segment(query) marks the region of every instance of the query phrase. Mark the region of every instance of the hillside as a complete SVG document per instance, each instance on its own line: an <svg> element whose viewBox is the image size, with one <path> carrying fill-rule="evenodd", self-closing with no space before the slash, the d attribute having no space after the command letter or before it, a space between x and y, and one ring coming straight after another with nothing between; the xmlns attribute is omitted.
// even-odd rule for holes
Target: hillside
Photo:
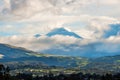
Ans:
<svg viewBox="0 0 120 80"><path fill-rule="evenodd" d="M95 71L96 70L98 72L103 72L101 71L106 72L113 72L111 73L116 72L114 73L119 72L120 72L120 55L115 55L117 56L111 56L101 57L93 59L88 60L90 61L88 65L84 67L89 70L94 70Z"/></svg>
<svg viewBox="0 0 120 80"><path fill-rule="evenodd" d="M38 53L28 50L27 50L23 48L13 46L5 44L0 44L0 50L1 56L0 63L1 63L11 66L11 67L14 66L14 68L28 68L32 66L32 68L39 68L43 66L45 67L49 66L48 67L52 66L68 68L77 68L79 70L85 70L85 72L97 72L95 73L99 72L104 71L102 72L107 72L111 71L112 72L116 72L120 71L120 55L112 56L103 57L95 58L89 58L77 57L63 56L59 55L43 54Z"/></svg>
<svg viewBox="0 0 120 80"><path fill-rule="evenodd" d="M1 63L9 63L7 64L11 63L13 64L17 62L18 63L23 63L21 64L25 63L23 64L30 63L31 65L31 62L38 63L47 64L45 65L52 66L57 66L68 67L72 67L83 66L87 64L87 60L86 58L74 57L61 56L57 55L43 54L38 53L28 50L27 50L23 48L13 46L5 44L0 44L0 52L2 56L3 54L3 56L0 60Z"/></svg>

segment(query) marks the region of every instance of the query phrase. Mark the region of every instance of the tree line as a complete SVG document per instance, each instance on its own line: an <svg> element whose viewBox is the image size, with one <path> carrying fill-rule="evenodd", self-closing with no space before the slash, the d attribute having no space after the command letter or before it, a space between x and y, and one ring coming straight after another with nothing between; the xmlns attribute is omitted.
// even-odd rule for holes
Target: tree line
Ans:
<svg viewBox="0 0 120 80"><path fill-rule="evenodd" d="M120 73L115 74L111 74L109 73L108 75L108 73L104 75L100 75L93 73L95 74L89 74L91 73L86 74L80 73L66 74L62 74L62 73L58 75L55 75L50 72L50 73L43 76L39 76L33 77L32 74L24 73L19 73L14 76L11 76L10 73L10 68L7 66L6 68L4 65L0 64L0 80L120 80Z"/></svg>

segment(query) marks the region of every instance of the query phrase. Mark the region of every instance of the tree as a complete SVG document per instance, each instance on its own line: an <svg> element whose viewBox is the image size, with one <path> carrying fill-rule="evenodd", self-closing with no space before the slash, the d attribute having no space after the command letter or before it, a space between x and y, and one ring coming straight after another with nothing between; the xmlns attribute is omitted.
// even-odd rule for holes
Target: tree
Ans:
<svg viewBox="0 0 120 80"><path fill-rule="evenodd" d="M0 64L0 79L3 80L4 80L5 68L3 64Z"/></svg>
<svg viewBox="0 0 120 80"><path fill-rule="evenodd" d="M7 65L6 69L5 66L2 64L0 64L0 79L3 80L10 80L10 76L9 71L10 73L10 69Z"/></svg>
<svg viewBox="0 0 120 80"><path fill-rule="evenodd" d="M10 68L7 66L5 69L5 73L4 74L5 80L10 80L10 76L9 71L10 73Z"/></svg>

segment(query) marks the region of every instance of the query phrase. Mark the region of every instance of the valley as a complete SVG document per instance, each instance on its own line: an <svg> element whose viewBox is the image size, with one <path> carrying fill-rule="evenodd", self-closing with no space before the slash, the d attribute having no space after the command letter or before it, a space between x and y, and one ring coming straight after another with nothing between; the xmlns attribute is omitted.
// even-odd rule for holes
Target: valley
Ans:
<svg viewBox="0 0 120 80"><path fill-rule="evenodd" d="M2 48L2 51L0 51L1 55L5 55L0 59L0 63L6 65L4 66L9 66L11 70L11 74L24 73L30 73L34 75L35 76L40 76L46 74L48 74L50 72L55 74L56 75L61 73L68 74L83 72L84 73L93 73L100 74L111 73L115 73L120 72L120 55L113 56L109 56L96 58L79 57L59 55L45 54L35 52L22 48L17 47L4 44L2 44L1 43L0 48Z"/></svg>

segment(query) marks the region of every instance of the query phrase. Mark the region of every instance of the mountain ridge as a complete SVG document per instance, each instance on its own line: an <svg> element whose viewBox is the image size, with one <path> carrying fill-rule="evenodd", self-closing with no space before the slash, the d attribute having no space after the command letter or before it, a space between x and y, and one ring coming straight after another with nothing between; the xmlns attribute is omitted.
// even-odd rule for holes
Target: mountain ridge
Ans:
<svg viewBox="0 0 120 80"><path fill-rule="evenodd" d="M120 66L120 55L110 56L95 58L90 58L78 57L62 56L42 54L30 52L28 54L24 53L23 52L26 52L24 51L23 50L22 54L20 53L22 52L20 52L16 54L24 55L22 56L17 55L19 56L17 57L11 57L11 54L11 53L8 52L7 54L10 54L10 55L10 56L8 56L4 58L0 59L0 63L8 64L8 66L10 62L11 63L15 65L16 63L20 65L28 64L32 65L30 64L32 63L39 64L37 63L41 64L41 67L43 63L43 65L52 66L57 66L69 68L71 67L72 68L76 67L78 68L91 70L92 69L104 70L111 71L109 70L117 71L118 69L117 65L118 66ZM1 43L0 45L0 51L1 53ZM15 55L16 53L14 53L12 55L13 56ZM16 49L14 46L14 50L16 51ZM3 45L7 46L6 45L6 44L2 44ZM11 46L10 44L9 47ZM13 48L8 48L11 49ZM18 51L20 51L19 49Z"/></svg>
<svg viewBox="0 0 120 80"><path fill-rule="evenodd" d="M65 28L56 28L54 29L45 35L47 35L49 37L57 35L70 36L77 38L82 38L82 37L73 32L68 30Z"/></svg>
<svg viewBox="0 0 120 80"><path fill-rule="evenodd" d="M6 57L13 58L23 57L27 57L29 56L25 53L32 53L34 52L21 47L18 47L7 44L0 43L0 54L4 55L4 58L8 58Z"/></svg>

